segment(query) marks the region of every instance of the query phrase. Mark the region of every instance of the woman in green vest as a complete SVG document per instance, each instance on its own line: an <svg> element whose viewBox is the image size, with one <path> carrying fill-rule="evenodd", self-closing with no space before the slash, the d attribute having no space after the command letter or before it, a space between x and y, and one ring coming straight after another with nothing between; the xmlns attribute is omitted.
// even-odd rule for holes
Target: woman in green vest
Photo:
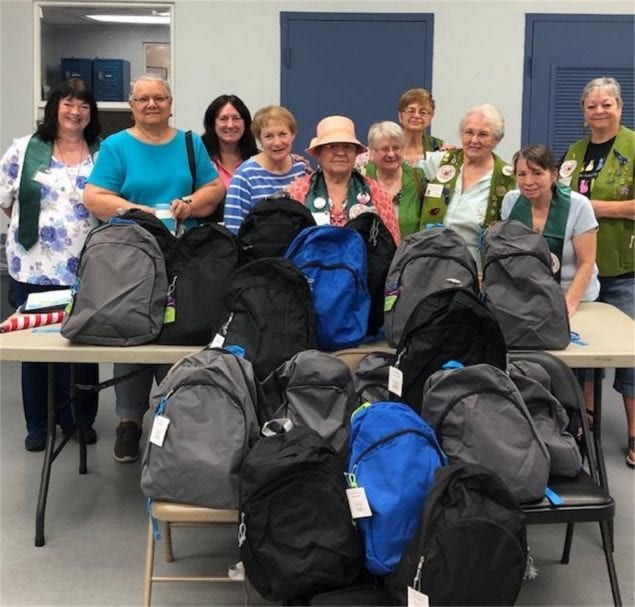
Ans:
<svg viewBox="0 0 635 607"><path fill-rule="evenodd" d="M599 225L597 261L600 279L600 291L599 300L614 305L631 317L635 317L635 221L634 178L635 132L621 125L623 105L620 84L614 78L602 77L591 80L582 91L581 104L585 124L590 130L589 136L574 143L568 150L560 167L559 174L560 182L587 196L591 201ZM623 395L628 427L628 448L626 463L635 469L635 373L633 368L616 370L613 387ZM585 397L587 408L592 409L592 386L587 382Z"/></svg>
<svg viewBox="0 0 635 607"><path fill-rule="evenodd" d="M406 141L404 155L406 162L412 166L418 166L425 159L428 152L433 152L445 149L444 141L425 132L430 126L435 110L435 101L430 92L422 88L413 88L404 92L400 98L398 108L399 121L403 129Z"/></svg>
<svg viewBox="0 0 635 607"><path fill-rule="evenodd" d="M98 112L94 96L80 79L72 79L64 82L51 92L44 111L44 118L34 134L16 139L0 160L0 205L9 219L6 243L6 253L10 282L10 303L14 306L21 306L31 293L69 288L74 282L80 254L87 235L99 222L86 209L83 200L86 181L93 168L93 158L99 147L99 131ZM47 432L47 365L40 363L22 363L22 394L27 433L24 447L29 451L41 451L45 449ZM65 435L73 432L75 424L69 404L70 392L70 364L55 364L55 375L58 401L61 405L56 420ZM97 411L97 393L89 393L81 404L83 436L87 444L96 443L97 437L92 427ZM78 364L75 368L75 382L92 386L98 383L98 366L94 364Z"/></svg>
<svg viewBox="0 0 635 607"><path fill-rule="evenodd" d="M417 167L413 167L404 161L405 136L402 129L397 123L390 121L384 121L373 124L370 128L368 134L368 143L370 154L370 161L361 168L361 173L377 180L388 193L393 203L398 220L401 239L419 230L419 221L425 188L425 177L423 171Z"/></svg>
<svg viewBox="0 0 635 607"><path fill-rule="evenodd" d="M482 264L480 247L483 230L500 219L500 205L505 194L516 186L512 167L493 152L504 135L504 118L494 106L487 104L470 108L461 120L459 128L462 148L428 153L421 166L428 180L426 188L420 223L422 229L439 223L454 229L464 238L480 270Z"/></svg>

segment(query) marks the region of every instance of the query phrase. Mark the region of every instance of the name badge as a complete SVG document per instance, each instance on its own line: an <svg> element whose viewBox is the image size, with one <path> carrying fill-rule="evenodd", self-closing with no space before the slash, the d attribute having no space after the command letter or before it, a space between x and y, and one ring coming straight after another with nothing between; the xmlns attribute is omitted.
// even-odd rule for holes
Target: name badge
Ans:
<svg viewBox="0 0 635 607"><path fill-rule="evenodd" d="M443 184L428 183L425 194L426 197L441 198L443 194Z"/></svg>
<svg viewBox="0 0 635 607"><path fill-rule="evenodd" d="M326 212L321 212L319 213L312 213L313 217L315 221L317 226L326 225L330 225L330 213Z"/></svg>

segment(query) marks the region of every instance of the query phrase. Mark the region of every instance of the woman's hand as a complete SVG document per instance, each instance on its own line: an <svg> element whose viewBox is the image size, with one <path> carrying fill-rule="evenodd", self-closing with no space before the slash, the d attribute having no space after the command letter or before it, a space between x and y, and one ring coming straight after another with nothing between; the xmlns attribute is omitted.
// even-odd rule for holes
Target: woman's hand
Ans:
<svg viewBox="0 0 635 607"><path fill-rule="evenodd" d="M170 209L174 218L181 221L185 220L193 216L193 214L190 202L182 199L173 199L170 205Z"/></svg>

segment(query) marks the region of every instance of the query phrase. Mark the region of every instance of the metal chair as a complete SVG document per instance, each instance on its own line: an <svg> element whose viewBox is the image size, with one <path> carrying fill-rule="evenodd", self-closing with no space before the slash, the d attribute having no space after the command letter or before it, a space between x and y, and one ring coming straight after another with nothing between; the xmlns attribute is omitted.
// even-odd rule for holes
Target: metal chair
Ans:
<svg viewBox="0 0 635 607"><path fill-rule="evenodd" d="M165 562L174 562L171 532L172 527L181 526L206 527L213 526L238 527L238 511L207 508L185 504L156 501L152 503L151 516L158 521L164 523L163 539L165 547ZM148 525L148 529L144 583L144 607L151 607L152 586L154 582L234 582L243 580L231 578L227 575L189 576L154 576L154 556L156 543L153 531L152 520L150 519Z"/></svg>
<svg viewBox="0 0 635 607"><path fill-rule="evenodd" d="M589 472L584 470L575 478L552 477L549 481L549 488L561 498L562 504L554 507L546 498L536 503L522 505L528 524L550 524L563 523L567 525L561 563L565 564L569 562L575 523L590 522L599 522L601 537L614 604L621 607L622 603L613 556L612 529L615 512L615 501L601 485L598 468L603 462L602 451L596 452L587 419L583 397L577 379L569 367L561 360L546 352L530 351L514 351L509 353L510 361L525 360L540 364L550 374L552 394L571 412L579 412L583 433L582 439Z"/></svg>

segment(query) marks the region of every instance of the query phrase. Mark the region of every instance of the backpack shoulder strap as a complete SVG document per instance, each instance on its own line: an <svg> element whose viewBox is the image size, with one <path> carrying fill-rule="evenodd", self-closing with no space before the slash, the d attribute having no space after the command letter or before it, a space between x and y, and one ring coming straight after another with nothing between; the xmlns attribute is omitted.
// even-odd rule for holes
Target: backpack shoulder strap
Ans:
<svg viewBox="0 0 635 607"><path fill-rule="evenodd" d="M191 130L187 130L185 134L185 140L187 152L188 160L189 167L192 179L192 186L191 190L193 194L196 189L196 163L194 153L193 139Z"/></svg>

